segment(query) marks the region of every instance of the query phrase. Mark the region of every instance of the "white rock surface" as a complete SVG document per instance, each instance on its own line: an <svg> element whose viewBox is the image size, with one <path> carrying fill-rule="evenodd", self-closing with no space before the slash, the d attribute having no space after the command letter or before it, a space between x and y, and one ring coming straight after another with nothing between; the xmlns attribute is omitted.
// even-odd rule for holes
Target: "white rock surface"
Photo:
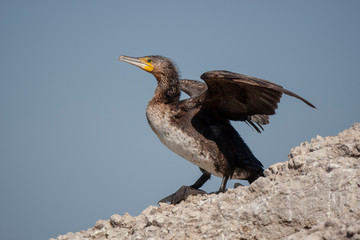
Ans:
<svg viewBox="0 0 360 240"><path fill-rule="evenodd" d="M287 239L291 240L308 239L360 239L360 124L356 123L349 129L333 137L322 137L318 136L309 143L305 142L291 150L288 161L275 164L268 168L265 172L266 177L257 179L251 186L229 189L226 193L189 197L186 201L174 206L162 203L159 207L151 206L144 210L139 216L133 217L128 214L122 216L115 214L108 220L99 220L94 227L84 231L58 236L56 240L95 239Z"/></svg>

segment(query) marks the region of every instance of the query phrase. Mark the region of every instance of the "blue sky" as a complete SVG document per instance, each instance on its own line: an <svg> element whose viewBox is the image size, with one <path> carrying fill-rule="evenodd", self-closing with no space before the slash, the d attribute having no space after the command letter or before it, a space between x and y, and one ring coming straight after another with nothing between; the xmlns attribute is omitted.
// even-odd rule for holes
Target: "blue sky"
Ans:
<svg viewBox="0 0 360 240"><path fill-rule="evenodd" d="M140 56L153 54L164 55L174 60L184 78L198 79L204 71L223 69L266 79L277 83L311 101L319 110L311 109L299 100L287 96L283 97L276 115L271 117L264 133L258 134L243 123L233 124L265 167L287 159L290 148L319 135L334 135L360 120L360 89L359 85L360 65L360 1L132 1L0 1L0 231L3 239L45 239L72 231L79 231L93 226L98 219L107 219L114 213L138 215L141 211L184 185L192 184L200 175L198 168L177 156L161 144L149 127L145 115L145 108L157 84L153 76L131 65L116 61L119 55ZM203 188L208 191L218 190L221 178L213 177ZM232 187L235 180L227 185Z"/></svg>

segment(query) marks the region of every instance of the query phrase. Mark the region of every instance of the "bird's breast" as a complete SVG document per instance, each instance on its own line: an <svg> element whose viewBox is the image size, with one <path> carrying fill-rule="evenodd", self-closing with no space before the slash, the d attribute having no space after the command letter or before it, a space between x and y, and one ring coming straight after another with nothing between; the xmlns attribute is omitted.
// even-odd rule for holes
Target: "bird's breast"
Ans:
<svg viewBox="0 0 360 240"><path fill-rule="evenodd" d="M219 157L217 151L214 151L214 146L208 146L215 143L209 143L206 139L199 135L192 126L189 119L185 115L187 114L179 114L179 110L173 109L173 106L166 104L149 104L146 110L146 114L149 124L161 142L172 151L201 168L202 168L214 175L221 177L223 175L216 166L216 162ZM208 150L212 148L212 151Z"/></svg>

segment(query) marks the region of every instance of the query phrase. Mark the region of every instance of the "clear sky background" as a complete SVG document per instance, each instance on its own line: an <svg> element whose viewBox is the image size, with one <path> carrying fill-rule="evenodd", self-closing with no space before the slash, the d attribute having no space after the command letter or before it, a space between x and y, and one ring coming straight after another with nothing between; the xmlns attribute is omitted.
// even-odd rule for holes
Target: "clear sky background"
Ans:
<svg viewBox="0 0 360 240"><path fill-rule="evenodd" d="M167 56L175 61L183 78L198 79L204 71L223 69L271 80L304 97L317 106L318 110L312 109L300 101L287 96L283 96L276 115L271 117L264 133L258 134L243 123L233 124L265 167L286 160L291 148L318 135L335 135L360 120L360 1L109 1L25 1L1 0L0 6L0 234L2 239L44 239L92 227L98 219L107 219L114 213L137 215L149 205L156 205L157 201L178 189L182 185L192 184L200 175L198 168L177 156L161 144L148 125L145 115L145 109L155 90L156 82L153 76L131 65L116 61L119 55L140 56L155 54ZM218 190L221 178L213 177L203 188L208 191ZM227 186L232 187L235 181L231 181Z"/></svg>

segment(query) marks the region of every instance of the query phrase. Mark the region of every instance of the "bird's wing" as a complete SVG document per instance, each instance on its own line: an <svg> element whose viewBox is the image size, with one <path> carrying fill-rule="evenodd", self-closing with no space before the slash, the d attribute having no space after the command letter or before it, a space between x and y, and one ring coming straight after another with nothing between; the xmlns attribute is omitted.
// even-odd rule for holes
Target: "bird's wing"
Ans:
<svg viewBox="0 0 360 240"><path fill-rule="evenodd" d="M186 79L180 79L180 90L184 92L192 98L196 98L202 94L208 89L206 83L194 80ZM256 131L261 132L263 129L261 125L265 125L269 123L269 116L264 114L256 114L258 115L253 115L246 118L248 119L244 120L249 126L254 128Z"/></svg>
<svg viewBox="0 0 360 240"><path fill-rule="evenodd" d="M206 91L207 89L207 85L203 82L198 81L194 80L184 79L180 79L180 90L184 92L190 96L191 97L196 97L200 95Z"/></svg>
<svg viewBox="0 0 360 240"><path fill-rule="evenodd" d="M283 87L272 82L261 79L240 74L227 71L210 71L202 74L201 78L206 82L208 88L207 91L202 94L202 101L203 109L209 112L212 112L222 116L227 119L234 120L253 121L260 124L267 123L268 121L268 115L273 115L283 93L297 98L301 100L311 107L316 108L310 102L296 94L283 88Z"/></svg>

